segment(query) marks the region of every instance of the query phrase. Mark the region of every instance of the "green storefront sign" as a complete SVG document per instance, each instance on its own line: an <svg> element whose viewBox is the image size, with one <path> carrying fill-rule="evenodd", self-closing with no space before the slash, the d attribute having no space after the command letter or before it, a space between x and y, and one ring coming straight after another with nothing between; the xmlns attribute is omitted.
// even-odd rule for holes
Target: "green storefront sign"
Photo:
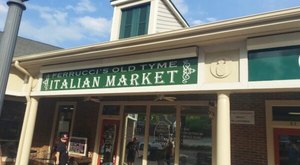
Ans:
<svg viewBox="0 0 300 165"><path fill-rule="evenodd" d="M262 81L279 80L283 80L300 79L300 46L289 46L291 47L286 47L270 49L257 50L253 51L249 51L248 55L249 81Z"/></svg>
<svg viewBox="0 0 300 165"><path fill-rule="evenodd" d="M106 67L100 67L84 69L72 70L48 73L43 73L42 80L41 91L69 90L90 89L108 88L125 87L155 86L172 85L197 84L197 72L198 58L194 57L195 58L190 58L170 60L155 62L143 63L127 65L112 66Z"/></svg>

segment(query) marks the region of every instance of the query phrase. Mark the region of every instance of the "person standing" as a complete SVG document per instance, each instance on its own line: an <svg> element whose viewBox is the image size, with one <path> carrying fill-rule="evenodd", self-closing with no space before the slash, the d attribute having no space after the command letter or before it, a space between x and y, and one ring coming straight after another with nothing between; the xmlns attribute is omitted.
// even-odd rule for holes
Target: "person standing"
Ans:
<svg viewBox="0 0 300 165"><path fill-rule="evenodd" d="M68 135L66 134L62 134L60 137L60 141L58 143L56 147L56 152L55 157L56 155L56 160L55 164L60 165L68 165L69 158L67 146L68 139Z"/></svg>
<svg viewBox="0 0 300 165"><path fill-rule="evenodd" d="M128 142L127 146L126 144L127 154L127 164L129 165L133 165L134 161L135 161L136 153L139 155L137 143L137 141L136 137L133 137L132 141Z"/></svg>
<svg viewBox="0 0 300 165"><path fill-rule="evenodd" d="M168 140L167 144L165 148L165 156L167 165L170 165L171 163L171 159L173 151L173 144L171 140Z"/></svg>

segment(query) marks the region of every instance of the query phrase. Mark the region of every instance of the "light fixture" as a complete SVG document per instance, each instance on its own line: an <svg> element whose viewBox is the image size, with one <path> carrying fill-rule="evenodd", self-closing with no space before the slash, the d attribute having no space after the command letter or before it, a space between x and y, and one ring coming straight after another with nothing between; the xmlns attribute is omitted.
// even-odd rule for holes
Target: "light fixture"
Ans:
<svg viewBox="0 0 300 165"><path fill-rule="evenodd" d="M287 114L292 115L300 115L300 112L290 112Z"/></svg>

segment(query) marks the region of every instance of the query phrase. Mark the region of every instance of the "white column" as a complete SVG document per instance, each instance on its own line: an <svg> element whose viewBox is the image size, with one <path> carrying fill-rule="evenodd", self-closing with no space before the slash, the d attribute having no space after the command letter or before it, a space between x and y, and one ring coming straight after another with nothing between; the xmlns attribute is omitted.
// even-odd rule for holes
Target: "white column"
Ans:
<svg viewBox="0 0 300 165"><path fill-rule="evenodd" d="M25 134L23 142L23 145L21 153L20 165L28 165L30 153L30 151L32 143L33 136L35 125L37 112L38 106L38 99L36 98L31 98L31 105L29 111L28 121L27 122Z"/></svg>
<svg viewBox="0 0 300 165"><path fill-rule="evenodd" d="M29 103L28 101L26 105L25 114L23 120L22 128L20 137L19 142L17 155L16 160L16 165L20 164L22 152L24 140L25 134L26 132L28 119L30 111L31 101L29 101Z"/></svg>
<svg viewBox="0 0 300 165"><path fill-rule="evenodd" d="M230 132L230 103L229 94L227 93L218 93L217 108L217 150L216 159L217 157L216 164L219 165L231 165L231 151Z"/></svg>

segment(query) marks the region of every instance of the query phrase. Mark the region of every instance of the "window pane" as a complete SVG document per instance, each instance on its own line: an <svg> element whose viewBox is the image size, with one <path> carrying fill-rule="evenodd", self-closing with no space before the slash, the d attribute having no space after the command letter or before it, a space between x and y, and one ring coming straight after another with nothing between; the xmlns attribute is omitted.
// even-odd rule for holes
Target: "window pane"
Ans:
<svg viewBox="0 0 300 165"><path fill-rule="evenodd" d="M139 158L136 152L134 158L134 164L142 164L142 158L144 146L145 128L146 108L146 106L125 106L124 108L125 120L123 138L124 136L123 148L122 153L124 153L121 162L124 162L121 164L125 164L125 162L127 162L128 155L130 157L127 152L131 152L131 150L127 145L128 143L132 141L132 140L134 136L137 140L136 147L138 149L139 153Z"/></svg>
<svg viewBox="0 0 300 165"><path fill-rule="evenodd" d="M174 164L174 151L175 147L174 136L174 127L173 127L176 120L176 110L175 106L152 106L151 109L150 123L149 136L149 146L148 165Z"/></svg>
<svg viewBox="0 0 300 165"><path fill-rule="evenodd" d="M299 154L300 146L300 137L295 135L282 135L280 136L279 137L279 160L281 165L298 165L299 163L300 158Z"/></svg>
<svg viewBox="0 0 300 165"><path fill-rule="evenodd" d="M105 115L119 115L120 113L120 106L118 105L105 105L104 107L103 105L103 110L102 114Z"/></svg>
<svg viewBox="0 0 300 165"><path fill-rule="evenodd" d="M148 24L148 20L149 10L149 5L147 6L145 6L140 9L140 12L138 26L138 35L142 35L147 33L148 27L147 28Z"/></svg>
<svg viewBox="0 0 300 165"><path fill-rule="evenodd" d="M125 21L124 34L124 38L130 37L131 35L132 24L132 20L133 10L126 10L128 11L124 11L125 13L123 14L126 14Z"/></svg>
<svg viewBox="0 0 300 165"><path fill-rule="evenodd" d="M274 106L272 110L273 112L273 121L300 121L300 107L298 106Z"/></svg>
<svg viewBox="0 0 300 165"><path fill-rule="evenodd" d="M11 158L15 158L17 153L18 143L21 131L23 120L25 110L25 106L23 102L10 101L6 100L5 100L3 106L3 111L0 118L0 146L2 150L2 154L3 158L6 157ZM0 157L1 159L1 154Z"/></svg>
<svg viewBox="0 0 300 165"><path fill-rule="evenodd" d="M60 135L65 133L69 134L70 132L72 121L73 113L75 109L75 106L73 105L60 105L58 111L58 119L57 128L56 137L60 137Z"/></svg>
<svg viewBox="0 0 300 165"><path fill-rule="evenodd" d="M120 37L118 38L125 38L140 35L146 34L148 29L148 23L149 17L150 5L148 2L147 4L143 4L138 6L133 7L124 9L122 11L121 23L120 32Z"/></svg>
<svg viewBox="0 0 300 165"><path fill-rule="evenodd" d="M212 146L211 139L211 121L208 115L208 107L194 106L183 106L182 109L181 118L180 149L180 164L200 164L211 165L211 150Z"/></svg>
<svg viewBox="0 0 300 165"><path fill-rule="evenodd" d="M249 51L248 55L249 81L261 81L278 80L300 79L299 69L299 65L298 61L300 52L300 46L292 46L288 47L283 47L267 49Z"/></svg>

